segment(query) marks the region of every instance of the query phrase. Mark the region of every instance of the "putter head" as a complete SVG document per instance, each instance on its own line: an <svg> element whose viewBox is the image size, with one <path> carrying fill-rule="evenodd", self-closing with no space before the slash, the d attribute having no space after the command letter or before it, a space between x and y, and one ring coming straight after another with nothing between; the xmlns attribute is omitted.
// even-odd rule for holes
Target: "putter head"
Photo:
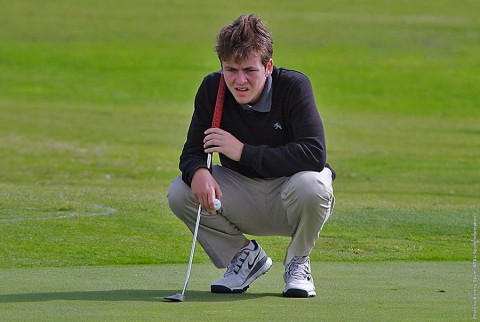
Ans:
<svg viewBox="0 0 480 322"><path fill-rule="evenodd" d="M163 298L166 300L173 302L184 302L185 300L185 296L179 293L175 293L177 294L171 296L165 297Z"/></svg>

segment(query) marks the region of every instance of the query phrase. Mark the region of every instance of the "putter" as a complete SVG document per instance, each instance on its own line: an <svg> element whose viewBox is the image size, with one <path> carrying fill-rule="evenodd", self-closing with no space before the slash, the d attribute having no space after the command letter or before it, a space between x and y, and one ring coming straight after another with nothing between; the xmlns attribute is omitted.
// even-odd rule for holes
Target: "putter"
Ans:
<svg viewBox="0 0 480 322"><path fill-rule="evenodd" d="M199 205L198 209L196 222L192 244L191 249L189 262L187 270L186 278L183 289L181 293L177 293L174 295L166 297L163 298L165 299L174 302L181 302L185 301L185 292L189 281L191 270L195 248L198 232L199 225L201 216L201 205Z"/></svg>
<svg viewBox="0 0 480 322"><path fill-rule="evenodd" d="M198 232L201 215L201 205L199 205L197 215L190 255L185 282L182 292L170 296L164 297L165 300L173 302L185 302L185 292L189 281L193 259ZM222 114L225 91L226 84L224 79L224 75L222 73L220 80L215 106L214 112L214 116L212 122L212 127L219 127ZM207 167L210 171L211 167L212 157L212 153L207 154Z"/></svg>
<svg viewBox="0 0 480 322"><path fill-rule="evenodd" d="M177 293L173 295L163 298L166 300L173 302L181 302L185 301L185 292L189 281L193 259L197 238L199 226L201 215L201 205L199 205L197 214L196 223L194 231L193 240L191 248L190 257L186 275L186 277L183 289L181 293ZM207 168L210 169L212 156L210 152L207 157Z"/></svg>

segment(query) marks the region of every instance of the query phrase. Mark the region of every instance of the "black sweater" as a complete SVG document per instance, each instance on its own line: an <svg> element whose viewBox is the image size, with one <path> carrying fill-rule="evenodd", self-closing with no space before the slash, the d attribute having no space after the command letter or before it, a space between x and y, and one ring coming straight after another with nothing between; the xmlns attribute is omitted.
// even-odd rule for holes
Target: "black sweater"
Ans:
<svg viewBox="0 0 480 322"><path fill-rule="evenodd" d="M280 68L274 68L272 75L272 109L268 113L244 110L235 100L230 91L226 88L223 111L220 128L230 133L245 145L239 162L231 160L220 153L221 165L248 177L257 178L287 177L301 171L321 171L325 166L330 167L326 162L326 149L323 125L316 106L312 89L309 79L304 75L296 71ZM180 168L183 180L190 185L195 170L202 167L206 168L206 155L203 147L204 131L211 127L212 119L220 76L220 72L215 72L205 77L199 88L195 98L195 108L187 135L187 139L180 158Z"/></svg>

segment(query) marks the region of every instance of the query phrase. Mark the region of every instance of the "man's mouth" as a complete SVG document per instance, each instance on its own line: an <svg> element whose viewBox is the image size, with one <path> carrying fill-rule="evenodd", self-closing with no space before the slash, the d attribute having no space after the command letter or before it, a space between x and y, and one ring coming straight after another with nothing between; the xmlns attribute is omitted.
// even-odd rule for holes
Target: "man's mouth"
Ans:
<svg viewBox="0 0 480 322"><path fill-rule="evenodd" d="M235 87L236 91L243 92L247 92L248 90L248 88L242 87L236 87L236 89Z"/></svg>

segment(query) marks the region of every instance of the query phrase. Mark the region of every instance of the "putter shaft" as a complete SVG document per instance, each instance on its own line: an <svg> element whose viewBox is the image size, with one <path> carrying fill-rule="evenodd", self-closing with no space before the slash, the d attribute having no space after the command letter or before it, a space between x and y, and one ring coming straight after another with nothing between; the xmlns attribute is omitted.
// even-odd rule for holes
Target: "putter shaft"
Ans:
<svg viewBox="0 0 480 322"><path fill-rule="evenodd" d="M184 296L189 281L191 270L195 248L198 232L201 215L201 205L199 205L197 215L195 228L194 230L194 234L191 248L190 257L188 266L187 271L185 282L181 295Z"/></svg>

